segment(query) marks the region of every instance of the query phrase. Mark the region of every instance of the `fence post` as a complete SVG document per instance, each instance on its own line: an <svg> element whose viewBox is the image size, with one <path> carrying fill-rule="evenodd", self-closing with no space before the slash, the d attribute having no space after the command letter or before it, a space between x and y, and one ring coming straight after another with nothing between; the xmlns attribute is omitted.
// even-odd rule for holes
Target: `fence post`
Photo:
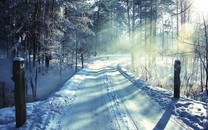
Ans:
<svg viewBox="0 0 208 130"><path fill-rule="evenodd" d="M13 63L13 75L12 79L13 79L15 85L14 92L15 111L16 119L16 127L20 127L25 124L26 118L26 106L25 93L25 89L24 72L24 59L22 58L14 58Z"/></svg>
<svg viewBox="0 0 208 130"><path fill-rule="evenodd" d="M181 61L179 60L175 60L174 67L174 98L180 98L180 85L181 81L180 83L180 77L181 65Z"/></svg>

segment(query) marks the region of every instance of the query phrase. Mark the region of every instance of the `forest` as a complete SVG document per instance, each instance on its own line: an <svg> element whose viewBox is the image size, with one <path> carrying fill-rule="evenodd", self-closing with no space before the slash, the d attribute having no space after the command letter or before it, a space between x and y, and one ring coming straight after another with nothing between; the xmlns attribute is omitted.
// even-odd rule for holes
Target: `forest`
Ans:
<svg viewBox="0 0 208 130"><path fill-rule="evenodd" d="M173 85L172 81L173 65L175 59L181 60L182 64L181 83L182 89L182 93L188 97L196 98L203 98L196 96L202 92L208 93L208 28L208 9L206 6L208 3L206 0L1 0L0 5L0 57L10 59L17 57L23 57L25 60L27 86L32 88L32 93L34 100L36 97L37 82L39 75L46 75L51 68L57 68L61 74L66 66L74 68L76 72L84 67L84 63L88 58L102 54L127 53L131 53L131 70L140 78L153 84L163 88L172 89Z"/></svg>

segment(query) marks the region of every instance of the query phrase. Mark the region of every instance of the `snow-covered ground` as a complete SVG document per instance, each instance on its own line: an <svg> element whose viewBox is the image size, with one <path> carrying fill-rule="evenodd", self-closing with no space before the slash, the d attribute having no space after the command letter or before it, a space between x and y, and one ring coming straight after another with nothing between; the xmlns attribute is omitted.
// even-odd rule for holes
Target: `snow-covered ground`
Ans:
<svg viewBox="0 0 208 130"><path fill-rule="evenodd" d="M111 129L128 129L132 130L141 129L195 129L208 129L207 105L204 103L192 100L183 97L179 100L172 98L173 92L153 86L135 77L127 68L126 63L130 63L130 55L122 54L102 56L92 59L90 65L84 69L80 71L63 85L61 89L53 94L45 100L27 104L27 122L20 129L65 129L78 130L87 129L91 130L104 129L106 130ZM0 129L15 129L15 107L11 107L0 109Z"/></svg>
<svg viewBox="0 0 208 130"><path fill-rule="evenodd" d="M1 58L0 59L0 82L5 82L5 95L6 99L5 97L6 101L4 102L12 102L11 100L13 99L8 98L8 95L12 95L12 93L13 95L12 90L14 90L14 86L13 88L14 84L12 78L11 80L12 74L12 61L11 59ZM0 103L2 99L1 94L0 93ZM1 89L3 88L0 88L0 91L2 91Z"/></svg>
<svg viewBox="0 0 208 130"><path fill-rule="evenodd" d="M74 67L70 67L68 64L62 67L62 72L60 75L60 70L59 66L56 65L59 63L52 61L50 67L47 72L39 72L37 78L37 90L36 101L45 99L53 93L57 91L60 87L62 87L65 82L75 74L75 70ZM1 58L0 59L0 74L1 72L0 78L0 82L4 82L5 84L5 90L6 96L5 94L6 102L6 106L11 106L13 103L13 96L14 84L12 78L11 80L12 74L12 59L8 59L4 57L3 57ZM32 76L34 81L35 77L35 70L37 69L33 69L33 72L28 72L30 71L25 69L27 80L26 79L27 87L27 96L29 102L34 101L32 94L32 91L30 79ZM1 98L0 96L0 100L1 102ZM1 91L1 87L0 89Z"/></svg>

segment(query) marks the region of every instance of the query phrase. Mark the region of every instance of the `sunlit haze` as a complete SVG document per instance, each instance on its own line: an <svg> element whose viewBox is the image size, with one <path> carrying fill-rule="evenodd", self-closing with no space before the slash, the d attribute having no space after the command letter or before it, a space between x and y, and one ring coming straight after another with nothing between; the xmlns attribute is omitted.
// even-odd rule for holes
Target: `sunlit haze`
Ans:
<svg viewBox="0 0 208 130"><path fill-rule="evenodd" d="M204 13L202 14L207 15L208 13L208 9L207 4L208 6L208 0L195 0L193 4L193 7L197 9L199 12L200 13Z"/></svg>

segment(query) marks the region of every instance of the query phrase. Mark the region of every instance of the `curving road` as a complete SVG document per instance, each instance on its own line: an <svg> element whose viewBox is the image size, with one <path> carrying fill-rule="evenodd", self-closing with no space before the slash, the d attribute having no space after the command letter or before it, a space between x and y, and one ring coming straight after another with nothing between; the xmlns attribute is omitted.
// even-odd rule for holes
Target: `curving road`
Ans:
<svg viewBox="0 0 208 130"><path fill-rule="evenodd" d="M157 130L166 129L174 130L172 129L191 129L181 122L175 117L171 114L172 108L164 110L155 102L149 97L139 89L119 72L116 67L117 64L112 61L99 60L93 64L95 67L88 68L84 74L86 78L79 84L79 88L77 91L76 97L73 103L69 107L65 108L66 110L64 114L58 116L59 122L59 129L82 130L107 130L111 129L122 130L129 130L146 129L148 130L153 129ZM54 121L57 122L57 119Z"/></svg>

